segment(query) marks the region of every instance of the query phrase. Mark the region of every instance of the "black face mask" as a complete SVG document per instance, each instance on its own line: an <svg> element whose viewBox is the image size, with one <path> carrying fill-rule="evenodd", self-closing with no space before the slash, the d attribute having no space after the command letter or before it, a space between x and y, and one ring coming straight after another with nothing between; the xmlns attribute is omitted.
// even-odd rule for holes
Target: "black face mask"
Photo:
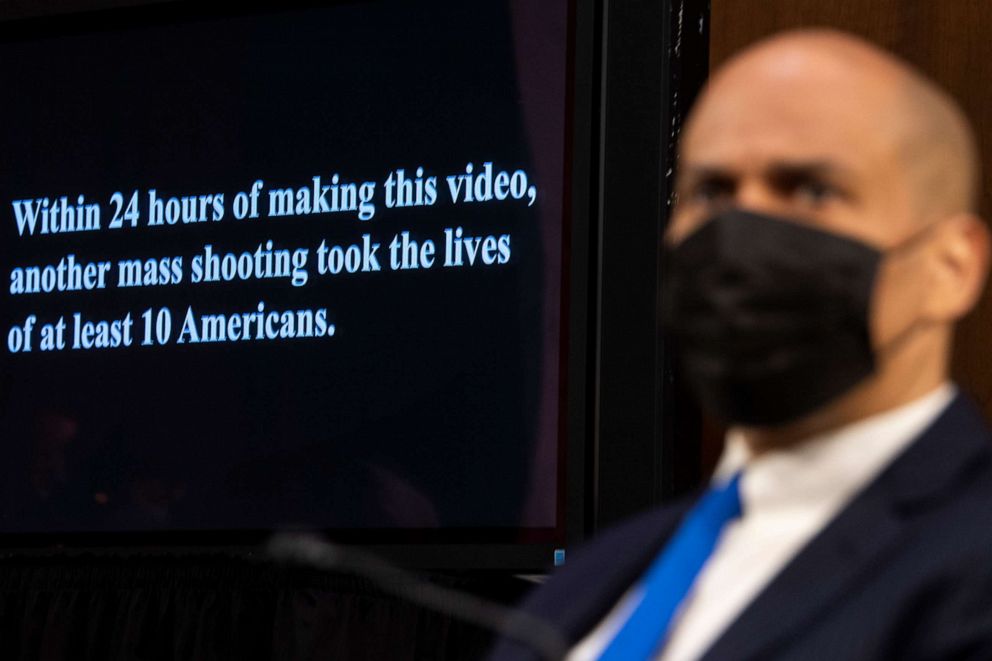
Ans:
<svg viewBox="0 0 992 661"><path fill-rule="evenodd" d="M780 424L801 418L850 389L873 371L875 364L868 324L871 296L882 253L865 244L795 222L734 209L716 216L667 253L663 298L663 316L667 330L677 340L686 377L705 409L728 423L762 426Z"/></svg>

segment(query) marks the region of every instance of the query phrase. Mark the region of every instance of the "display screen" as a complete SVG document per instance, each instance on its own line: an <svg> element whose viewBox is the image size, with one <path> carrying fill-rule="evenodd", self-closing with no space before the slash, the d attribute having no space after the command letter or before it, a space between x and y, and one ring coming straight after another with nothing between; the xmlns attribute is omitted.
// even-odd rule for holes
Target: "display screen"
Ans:
<svg viewBox="0 0 992 661"><path fill-rule="evenodd" d="M3 349L0 367L0 534L59 533L320 529L346 536L378 531L381 539L547 540L561 537L563 237L567 236L569 18L567 1L480 0L471 2L359 2L210 15L167 11L100 14L23 31L7 26L0 42L0 181Z"/></svg>

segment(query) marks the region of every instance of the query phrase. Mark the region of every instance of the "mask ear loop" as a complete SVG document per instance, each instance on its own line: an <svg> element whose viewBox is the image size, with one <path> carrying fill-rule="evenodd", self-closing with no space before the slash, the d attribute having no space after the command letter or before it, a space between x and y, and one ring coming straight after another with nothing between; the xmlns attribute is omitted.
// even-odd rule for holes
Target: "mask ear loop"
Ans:
<svg viewBox="0 0 992 661"><path fill-rule="evenodd" d="M929 224L911 233L909 236L902 239L894 245L880 251L886 256L911 250L917 245L924 241L936 228L942 224L942 221L938 221Z"/></svg>
<svg viewBox="0 0 992 661"><path fill-rule="evenodd" d="M894 245L881 252L882 260L886 260L893 256L897 256L911 251L923 243L942 222L938 221L925 226L914 232ZM885 353L891 352L909 339L921 327L919 320L915 320L899 332L884 346L873 348L873 352L876 356ZM881 260L876 270L875 277L877 286L877 280L881 271Z"/></svg>

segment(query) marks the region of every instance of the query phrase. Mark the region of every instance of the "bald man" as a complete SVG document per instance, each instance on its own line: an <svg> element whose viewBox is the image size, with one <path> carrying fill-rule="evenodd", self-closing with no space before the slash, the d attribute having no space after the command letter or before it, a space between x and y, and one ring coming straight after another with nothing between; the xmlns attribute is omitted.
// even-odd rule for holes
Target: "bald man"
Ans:
<svg viewBox="0 0 992 661"><path fill-rule="evenodd" d="M959 108L945 93L894 57L849 35L819 31L781 34L745 50L715 74L694 109L681 141L676 205L664 243L668 268L664 295L666 325L679 343L683 373L706 410L729 424L723 459L706 492L688 502L648 513L594 540L524 605L559 627L571 647L568 659L992 659L992 440L978 412L948 379L953 325L975 305L986 279L990 234L975 212L978 178L974 138ZM504 641L493 658L530 658L532 652Z"/></svg>

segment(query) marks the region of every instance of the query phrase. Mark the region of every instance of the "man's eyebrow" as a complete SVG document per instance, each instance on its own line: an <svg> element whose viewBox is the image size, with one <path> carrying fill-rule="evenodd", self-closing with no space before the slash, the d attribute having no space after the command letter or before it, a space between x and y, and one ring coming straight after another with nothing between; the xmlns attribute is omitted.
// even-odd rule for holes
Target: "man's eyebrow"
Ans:
<svg viewBox="0 0 992 661"><path fill-rule="evenodd" d="M732 181L736 178L736 174L733 169L718 166L708 165L695 165L681 168L678 175L679 182L684 183L690 181Z"/></svg>
<svg viewBox="0 0 992 661"><path fill-rule="evenodd" d="M809 161L780 161L771 163L766 169L766 175L776 179L791 179L824 178L843 181L848 181L854 178L854 173L848 168L833 161L819 160Z"/></svg>
<svg viewBox="0 0 992 661"><path fill-rule="evenodd" d="M845 187L856 179L855 172L848 167L830 160L816 159L812 160L774 161L764 169L764 176L778 182L799 182L809 180L825 180ZM704 183L708 184L715 183L733 186L739 177L739 173L734 167L703 163L683 166L677 176L676 187L683 190L688 186L694 186Z"/></svg>

